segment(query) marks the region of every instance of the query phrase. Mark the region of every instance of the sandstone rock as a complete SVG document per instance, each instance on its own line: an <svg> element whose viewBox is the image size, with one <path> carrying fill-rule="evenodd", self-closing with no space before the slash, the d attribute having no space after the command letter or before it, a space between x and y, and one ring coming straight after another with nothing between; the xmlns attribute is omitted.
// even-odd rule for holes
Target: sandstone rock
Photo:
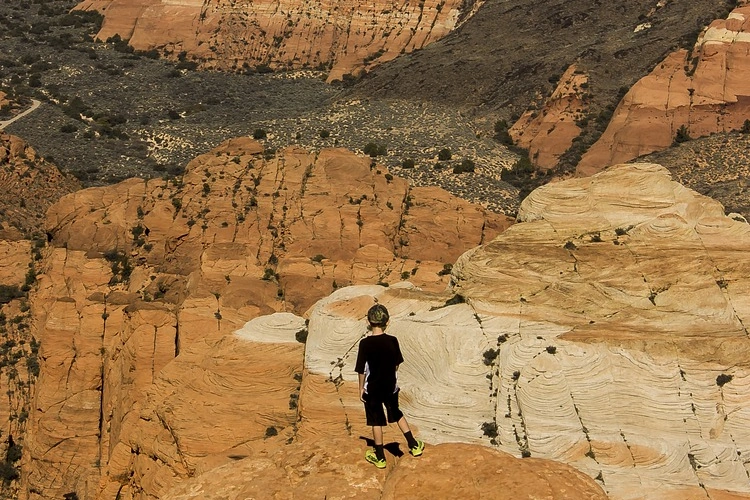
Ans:
<svg viewBox="0 0 750 500"><path fill-rule="evenodd" d="M418 460L403 459L388 477L381 498L388 500L407 497L420 499L441 498L495 498L534 499L539 498L560 499L604 499L608 498L599 486L587 476L564 464L540 459L517 459L509 455L491 449L473 445L448 443L432 447Z"/></svg>
<svg viewBox="0 0 750 500"><path fill-rule="evenodd" d="M588 77L582 72L578 72L576 65L571 65L561 77L555 90L539 111L526 111L521 117L509 130L515 145L529 150L529 156L536 165L545 168L552 168L557 165L560 156L571 146L573 139L580 134L581 128L575 123L584 116L586 109L582 95L588 85Z"/></svg>
<svg viewBox="0 0 750 500"><path fill-rule="evenodd" d="M700 37L692 51L680 50L670 54L648 75L635 84L619 104L604 134L581 159L576 171L582 175L589 175L609 165L626 161L641 155L665 148L672 144L679 128L684 126L692 138L741 128L750 113L750 83L747 54L750 46L750 5L737 7L725 20L715 20Z"/></svg>
<svg viewBox="0 0 750 500"><path fill-rule="evenodd" d="M192 161L182 179L173 181L132 179L110 187L87 189L71 194L48 211L46 223L54 248L42 262L44 268L33 302L35 332L42 343L43 365L29 431L29 457L25 467L23 488L33 500L76 492L80 498L156 499L179 482L241 455L252 454L275 432L279 440L291 439L301 433L300 393L318 383L329 395L331 383L312 377L303 381L303 320L298 315L338 287L353 283L396 283L407 279L429 290L443 290L449 281L442 268L470 247L493 238L512 221L433 189L414 189L379 166L371 169L370 160L342 150L325 150L315 154L293 148L277 155L266 154L258 142L239 137ZM347 429L345 420L326 419L309 427L306 436L315 436L315 426ZM341 403L311 396L309 408Z"/></svg>
<svg viewBox="0 0 750 500"><path fill-rule="evenodd" d="M42 231L44 214L49 206L62 196L80 188L78 181L71 176L62 174L52 165L39 156L36 151L21 139L0 131L0 189L3 193L0 203L0 238L11 239L30 238L34 232L38 236Z"/></svg>
<svg viewBox="0 0 750 500"><path fill-rule="evenodd" d="M411 52L443 37L456 26L464 4L456 0L409 3L398 6L381 1L366 5L356 3L318 4L310 5L287 1L278 4L265 2L229 2L224 0L172 2L156 0L87 0L78 5L78 9L99 11L106 17L98 38L103 40L118 34L138 50L157 49L174 57L183 52L205 67L229 70L245 70L251 67L268 66L274 69L299 68L330 69L329 80L342 79L344 74L355 74L396 57L403 51ZM166 18L171 20L167 27L162 21Z"/></svg>
<svg viewBox="0 0 750 500"><path fill-rule="evenodd" d="M345 415L357 426L362 411L356 397L356 375L353 371L357 342L365 333L364 313L376 299L392 312L389 331L398 337L406 360L399 372L403 408L410 422L430 445L447 442L483 443L509 453L562 461L597 480L611 498L750 498L745 457L750 446L748 384L750 379L747 288L750 271L743 256L750 244L750 226L725 216L720 205L671 181L667 170L656 165L636 164L614 167L591 178L554 183L534 191L522 205L518 223L491 242L465 253L453 268L454 289L466 303L448 294L429 294L406 288L353 287L337 291L311 309L301 401L302 419L298 435L331 433ZM327 424L322 410L335 396L327 414L335 415Z"/></svg>
<svg viewBox="0 0 750 500"><path fill-rule="evenodd" d="M387 474L377 470L362 460L361 453L356 453L356 441L335 438L330 440L284 446L262 452L258 458L249 458L229 464L186 482L168 493L164 500L212 499L277 498L313 498L321 496L337 498L360 498L371 496L387 499L408 497L420 499L437 498L504 498L530 499L534 498L565 499L607 499L606 495L590 478L562 464L535 459L521 460L487 448L463 444L445 444L428 448L429 452L417 459L408 456L398 457L386 453L388 462L395 462Z"/></svg>

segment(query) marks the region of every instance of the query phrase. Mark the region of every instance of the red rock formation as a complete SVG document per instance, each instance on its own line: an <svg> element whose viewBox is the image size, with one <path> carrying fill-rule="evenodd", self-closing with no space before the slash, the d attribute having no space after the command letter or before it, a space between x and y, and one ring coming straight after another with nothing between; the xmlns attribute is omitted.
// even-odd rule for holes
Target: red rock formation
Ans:
<svg viewBox="0 0 750 500"><path fill-rule="evenodd" d="M588 78L584 73L577 72L575 65L571 65L561 77L556 89L545 103L541 110L526 111L520 119L508 130L516 145L529 150L529 156L535 165L548 169L557 165L560 156L571 146L573 139L579 135L581 130L575 122L583 117L586 107L582 95L585 91Z"/></svg>
<svg viewBox="0 0 750 500"><path fill-rule="evenodd" d="M258 142L242 138L229 141L193 161L180 181L131 179L110 187L86 189L69 195L49 210L46 224L56 247L46 259L33 304L35 331L42 343L42 367L29 431L24 489L34 499L57 497L74 490L82 498L156 498L181 480L214 466L221 456L247 453L264 440L270 426L284 438L292 437L297 413L290 395L299 393L303 349L292 331L287 345L241 342L229 335L252 318L277 311L303 312L318 299L345 284L410 281L429 290L442 290L450 279L441 271L464 251L495 236L512 222L433 188L413 188L367 159L342 150L325 150L316 154L294 148L278 155L266 154Z"/></svg>
<svg viewBox="0 0 750 500"><path fill-rule="evenodd" d="M77 9L96 9L104 14L105 20L98 37L102 39L118 34L138 50L160 49L175 55L184 51L205 67L234 70L263 65L276 69L309 67L330 70L329 80L340 79L347 73L357 73L374 65L394 58L404 51L409 52L441 38L456 26L463 3L457 0L430 0L399 5L379 0L371 4L328 2L319 3L230 1L226 0L166 2L158 0L85 0Z"/></svg>
<svg viewBox="0 0 750 500"><path fill-rule="evenodd" d="M387 474L376 471L357 454L356 440L335 438L304 445L277 446L262 452L262 460L250 458L218 468L186 482L165 495L164 500L217 499L233 500L282 497L299 498L333 497L338 498L380 498L387 500L398 498L430 499L491 498L570 500L603 500L608 498L594 481L574 469L559 463L536 459L521 460L504 453L480 446L455 443L430 447L425 455L417 459L406 455L395 459L396 463ZM284 469L276 466L281 462L288 464Z"/></svg>
<svg viewBox="0 0 750 500"><path fill-rule="evenodd" d="M16 239L42 231L44 214L49 206L62 196L80 188L78 181L71 176L61 174L58 169L39 156L36 151L20 138L0 132L0 192L4 193L0 199L0 238Z"/></svg>
<svg viewBox="0 0 750 500"><path fill-rule="evenodd" d="M725 20L715 20L701 36L692 51L681 50L671 54L646 77L637 82L619 104L608 127L602 136L582 158L577 169L578 175L590 175L609 165L626 161L641 155L665 148L672 144L679 128L684 126L691 138L713 133L739 129L750 114L750 57L750 5L736 8Z"/></svg>

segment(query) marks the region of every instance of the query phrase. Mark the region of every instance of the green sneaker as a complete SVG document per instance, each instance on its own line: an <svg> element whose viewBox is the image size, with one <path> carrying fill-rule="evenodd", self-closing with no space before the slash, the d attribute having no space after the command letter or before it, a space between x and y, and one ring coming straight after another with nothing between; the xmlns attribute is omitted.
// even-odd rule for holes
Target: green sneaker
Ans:
<svg viewBox="0 0 750 500"><path fill-rule="evenodd" d="M412 456L417 457L423 454L424 449L425 445L421 440L417 439L417 445L414 447L410 448L409 452Z"/></svg>
<svg viewBox="0 0 750 500"><path fill-rule="evenodd" d="M374 450L368 449L365 454L365 458L367 462L371 463L377 467L377 468L382 469L386 468L386 459L381 459L383 460L378 459Z"/></svg>

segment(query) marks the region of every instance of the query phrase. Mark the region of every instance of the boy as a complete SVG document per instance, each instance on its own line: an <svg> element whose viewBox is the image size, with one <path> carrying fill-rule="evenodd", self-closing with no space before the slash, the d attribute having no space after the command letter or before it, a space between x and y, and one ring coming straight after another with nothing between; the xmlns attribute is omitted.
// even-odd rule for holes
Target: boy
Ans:
<svg viewBox="0 0 750 500"><path fill-rule="evenodd" d="M367 317L371 334L360 341L355 371L359 374L359 384L360 400L364 403L367 425L371 426L376 449L366 451L365 459L380 469L386 468L383 441L383 428L389 423L396 422L406 438L410 454L418 458L423 452L425 443L413 437L405 417L399 408L398 401L399 388L397 384L397 367L404 361L396 338L384 332L389 320L389 313L383 305L377 304L369 309ZM387 412L387 424L383 405Z"/></svg>

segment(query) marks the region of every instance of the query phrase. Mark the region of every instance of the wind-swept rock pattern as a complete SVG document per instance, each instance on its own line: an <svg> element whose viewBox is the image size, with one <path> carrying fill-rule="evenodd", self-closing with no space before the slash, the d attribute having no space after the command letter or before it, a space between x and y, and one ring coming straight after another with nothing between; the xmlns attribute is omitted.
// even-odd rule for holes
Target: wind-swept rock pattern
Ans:
<svg viewBox="0 0 750 500"><path fill-rule="evenodd" d="M750 341L748 330L750 268L744 256L750 246L750 226L725 216L721 205L673 182L665 168L649 164L618 166L592 177L551 184L533 192L522 205L518 223L490 243L465 253L453 267L453 294L426 294L410 288L348 288L318 303L311 312L305 365L310 379L315 375L336 382L345 415L357 412L355 362L357 341L365 334L363 316L375 299L393 312L389 331L398 337L406 360L399 373L406 413L428 443L454 442L483 443L517 455L560 460L595 478L611 498L750 498L750 399ZM316 401L303 385L300 402Z"/></svg>
<svg viewBox="0 0 750 500"><path fill-rule="evenodd" d="M397 5L391 2L379 1L367 5L354 2L304 3L291 1L275 2L262 2L214 0L207 2L168 2L160 0L86 0L76 8L98 10L106 17L98 37L104 40L116 34L139 50L157 49L176 56L183 52L204 67L231 70L247 70L254 67L281 69L291 68L330 69L329 80L342 79L344 74L356 74L377 64L393 59L401 53L415 50L443 37L455 27L462 15L469 15L480 1L430 0ZM167 27L162 21L166 18L171 20Z"/></svg>
<svg viewBox="0 0 750 500"><path fill-rule="evenodd" d="M675 139L679 130L684 126L683 133L693 138L713 133L740 129L750 114L750 60L747 56L750 45L750 5L744 5L735 9L726 19L716 20L701 34L692 50L681 50L671 53L647 76L638 81L622 99L603 135L582 158L577 168L578 174L589 175L609 165L621 162L668 147Z"/></svg>

